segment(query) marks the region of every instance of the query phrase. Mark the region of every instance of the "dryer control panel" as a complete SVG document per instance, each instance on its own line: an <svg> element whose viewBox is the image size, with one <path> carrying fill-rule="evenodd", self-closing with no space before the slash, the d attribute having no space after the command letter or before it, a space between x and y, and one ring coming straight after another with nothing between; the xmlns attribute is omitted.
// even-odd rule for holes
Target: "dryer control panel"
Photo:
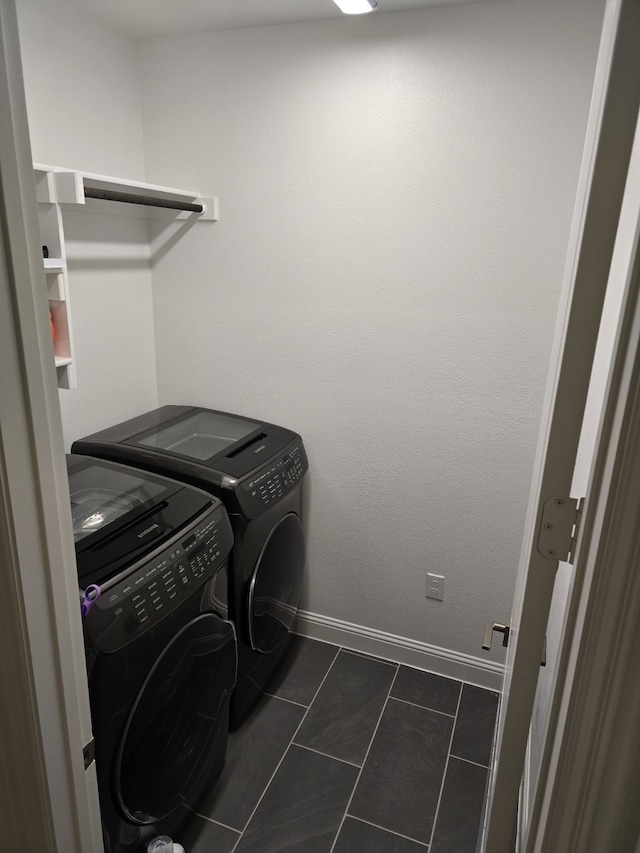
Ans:
<svg viewBox="0 0 640 853"><path fill-rule="evenodd" d="M241 482L236 494L240 506L247 517L252 518L283 497L301 480L308 468L308 463L303 444L300 442L289 448L281 457L271 461L267 466L251 474L245 481Z"/></svg>
<svg viewBox="0 0 640 853"><path fill-rule="evenodd" d="M94 643L104 652L113 652L156 624L177 607L197 588L222 568L233 544L233 535L226 511L219 506L198 519L159 549L109 582L85 618L85 628Z"/></svg>

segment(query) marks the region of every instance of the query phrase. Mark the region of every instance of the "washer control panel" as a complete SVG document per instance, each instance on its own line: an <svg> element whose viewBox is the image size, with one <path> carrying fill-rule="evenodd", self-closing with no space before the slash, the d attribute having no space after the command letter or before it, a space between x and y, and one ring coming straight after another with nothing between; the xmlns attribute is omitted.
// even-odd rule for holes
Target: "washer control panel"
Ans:
<svg viewBox="0 0 640 853"><path fill-rule="evenodd" d="M296 444L283 455L255 473L246 481L241 483L238 493L238 500L245 513L252 517L283 497L301 480L308 468L308 462L304 448L300 442Z"/></svg>
<svg viewBox="0 0 640 853"><path fill-rule="evenodd" d="M171 543L134 566L104 590L87 616L85 626L94 641L104 651L114 651L158 622L168 613L175 609L198 587L221 568L232 547L233 536L227 514L223 507L219 504L176 537L172 538Z"/></svg>

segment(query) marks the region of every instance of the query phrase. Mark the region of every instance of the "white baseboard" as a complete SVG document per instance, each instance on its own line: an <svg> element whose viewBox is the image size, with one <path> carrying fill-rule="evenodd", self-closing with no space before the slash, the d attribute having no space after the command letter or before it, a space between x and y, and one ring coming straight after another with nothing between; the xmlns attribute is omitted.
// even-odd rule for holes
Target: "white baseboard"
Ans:
<svg viewBox="0 0 640 853"><path fill-rule="evenodd" d="M407 638L305 611L299 611L295 633L300 635L392 661L493 690L501 691L504 677L504 665L488 661Z"/></svg>

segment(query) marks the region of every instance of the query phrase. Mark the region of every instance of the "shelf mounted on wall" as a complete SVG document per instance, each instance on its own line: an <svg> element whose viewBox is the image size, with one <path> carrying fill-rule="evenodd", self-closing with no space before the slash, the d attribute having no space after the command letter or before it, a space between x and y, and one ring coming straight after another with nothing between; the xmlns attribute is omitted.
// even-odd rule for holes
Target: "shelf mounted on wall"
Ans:
<svg viewBox="0 0 640 853"><path fill-rule="evenodd" d="M77 378L69 296L63 215L65 209L82 209L94 212L166 219L169 223L178 221L187 227L200 220L218 221L217 198L202 198L193 192L58 167L34 164L34 174L43 253L43 263L49 308L49 314L58 384L60 388L77 389Z"/></svg>
<svg viewBox="0 0 640 853"><path fill-rule="evenodd" d="M201 214L205 211L203 205L164 198L155 198L145 195L138 195L130 192L126 193L112 190L104 190L84 185L84 194L85 198L90 198L114 201L124 203L130 203L153 207L186 211Z"/></svg>
<svg viewBox="0 0 640 853"><path fill-rule="evenodd" d="M218 221L218 202L216 197L203 198L190 191L52 166L34 164L38 201L55 203L64 206L86 205L89 199L108 203L97 205L94 209L103 212L119 213L166 218Z"/></svg>

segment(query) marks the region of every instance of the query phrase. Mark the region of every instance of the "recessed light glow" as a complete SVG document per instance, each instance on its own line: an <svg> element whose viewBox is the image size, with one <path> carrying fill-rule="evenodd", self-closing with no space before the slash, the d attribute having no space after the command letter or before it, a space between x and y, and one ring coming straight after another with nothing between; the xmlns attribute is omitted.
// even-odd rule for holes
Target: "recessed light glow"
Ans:
<svg viewBox="0 0 640 853"><path fill-rule="evenodd" d="M333 0L343 13L348 14L361 14L373 11L377 6L377 0Z"/></svg>

